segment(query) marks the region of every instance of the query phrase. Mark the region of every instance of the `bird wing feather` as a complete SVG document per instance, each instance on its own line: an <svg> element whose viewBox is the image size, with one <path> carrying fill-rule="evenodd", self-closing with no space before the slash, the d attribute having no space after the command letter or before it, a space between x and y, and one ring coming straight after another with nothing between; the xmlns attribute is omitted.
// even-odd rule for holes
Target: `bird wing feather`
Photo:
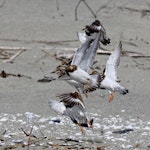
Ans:
<svg viewBox="0 0 150 150"><path fill-rule="evenodd" d="M50 99L49 104L54 111L58 113L63 114L66 109L65 105L61 102L56 100L51 100Z"/></svg>
<svg viewBox="0 0 150 150"><path fill-rule="evenodd" d="M106 65L105 76L108 76L116 81L117 81L117 68L119 65L121 54L122 48L122 44L120 41L118 45L115 49L114 52L110 55L108 60L107 61Z"/></svg>
<svg viewBox="0 0 150 150"><path fill-rule="evenodd" d="M57 96L60 98L61 102L63 102L66 107L72 108L74 106L81 106L84 110L85 108L84 104L79 98L72 96L72 93L68 93L64 94L61 94Z"/></svg>
<svg viewBox="0 0 150 150"><path fill-rule="evenodd" d="M95 56L96 57L98 46L99 48L99 43L101 35L101 32L98 32L96 38L93 42L89 49L87 51L84 57L78 66L85 71L88 72L91 67L92 67L94 60Z"/></svg>
<svg viewBox="0 0 150 150"><path fill-rule="evenodd" d="M76 65L77 67L83 58L85 54L87 49L90 47L90 42L91 44L92 39L87 40L86 42L81 45L82 46L78 48L74 55L73 59L71 63L71 65Z"/></svg>

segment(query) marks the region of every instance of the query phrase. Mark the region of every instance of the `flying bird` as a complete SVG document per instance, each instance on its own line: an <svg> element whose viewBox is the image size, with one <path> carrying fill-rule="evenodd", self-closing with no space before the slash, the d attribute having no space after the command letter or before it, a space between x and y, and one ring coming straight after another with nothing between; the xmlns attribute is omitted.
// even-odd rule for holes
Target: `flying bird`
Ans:
<svg viewBox="0 0 150 150"><path fill-rule="evenodd" d="M73 92L75 93L70 93L62 94L58 95L59 99L60 99L59 101L55 100L51 100L50 99L49 104L53 110L63 115L67 116L71 119L73 123L77 124L79 126L82 133L83 134L85 134L85 131L83 127L92 128L93 126L93 119L91 119L89 120L86 114L85 107L84 103L83 102L82 98L79 92Z"/></svg>
<svg viewBox="0 0 150 150"><path fill-rule="evenodd" d="M85 43L87 40L91 39L95 39L98 32L101 30L102 35L100 41L103 45L106 45L110 43L110 39L108 37L107 39L106 32L105 28L104 28L99 20L95 20L91 25L86 25L84 29L82 30L85 32L78 32L78 37L81 43Z"/></svg>
<svg viewBox="0 0 150 150"><path fill-rule="evenodd" d="M66 78L66 81L70 84L71 84L77 88L79 88L83 91L85 90L84 86L88 86L89 87L85 89L91 89L95 88L99 86L99 81L101 76L97 75L91 75L88 73L92 66L97 53L97 50L99 46L99 41L101 37L101 31L99 31L99 32L96 37L96 38L88 49L83 54L83 50L81 50L79 49L76 54L75 54L72 62L71 65L67 66L65 72L66 70L66 74L71 78ZM79 59L79 57L81 58L83 59ZM78 81L78 85L77 83ZM74 80L76 81L73 81Z"/></svg>
<svg viewBox="0 0 150 150"><path fill-rule="evenodd" d="M107 61L105 69L104 69L102 77L103 79L100 85L100 87L108 90L110 94L109 101L110 103L114 98L115 91L116 92L118 92L123 95L127 94L129 92L128 89L125 88L119 84L119 81L117 77L117 69L119 65L122 49L122 44L120 41L118 45L112 54L110 55L108 60Z"/></svg>

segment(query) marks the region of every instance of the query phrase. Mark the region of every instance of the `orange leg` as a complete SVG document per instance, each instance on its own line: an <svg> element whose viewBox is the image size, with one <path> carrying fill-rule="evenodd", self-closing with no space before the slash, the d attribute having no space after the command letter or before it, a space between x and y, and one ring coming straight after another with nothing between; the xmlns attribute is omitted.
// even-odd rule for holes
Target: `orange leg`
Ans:
<svg viewBox="0 0 150 150"><path fill-rule="evenodd" d="M81 135L85 135L85 131L82 126L79 125L81 133L83 134Z"/></svg>
<svg viewBox="0 0 150 150"><path fill-rule="evenodd" d="M109 102L112 102L114 98L115 94L116 93L112 92L109 97Z"/></svg>

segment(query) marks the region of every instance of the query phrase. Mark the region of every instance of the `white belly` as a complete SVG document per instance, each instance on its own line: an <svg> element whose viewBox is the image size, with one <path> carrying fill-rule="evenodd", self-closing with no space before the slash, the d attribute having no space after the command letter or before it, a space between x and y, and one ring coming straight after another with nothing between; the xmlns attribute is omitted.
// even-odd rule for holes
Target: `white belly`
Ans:
<svg viewBox="0 0 150 150"><path fill-rule="evenodd" d="M78 69L73 72L74 73L69 73L71 78L77 81L78 82L82 83L83 84L89 84L91 80L91 76L86 72L83 70L79 68Z"/></svg>

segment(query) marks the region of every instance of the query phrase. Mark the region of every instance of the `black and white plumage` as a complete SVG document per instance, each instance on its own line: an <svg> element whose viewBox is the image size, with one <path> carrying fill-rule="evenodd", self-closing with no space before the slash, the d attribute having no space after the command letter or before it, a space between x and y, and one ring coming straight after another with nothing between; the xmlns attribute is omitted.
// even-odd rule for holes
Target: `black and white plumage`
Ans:
<svg viewBox="0 0 150 150"><path fill-rule="evenodd" d="M109 100L110 101L112 101L114 97L114 92L118 92L123 95L128 93L128 90L119 84L119 82L117 76L117 69L119 65L122 49L122 44L120 41L118 45L112 54L110 55L108 60L107 61L105 70L103 75L104 77L104 78L101 83L101 88L104 88L108 90L111 94Z"/></svg>
<svg viewBox="0 0 150 150"><path fill-rule="evenodd" d="M63 74L59 78L64 80L71 85L75 87L79 92L79 88L82 92L84 91L88 91L90 88L90 91L94 89L100 85L99 82L101 77L99 75L95 76L89 75L89 71L90 71L93 64L95 58L97 54L97 50L100 45L101 44L99 43L104 41L104 37L106 37L106 32L104 28L101 24L99 20L95 20L91 25L87 25L84 30L85 35L86 33L86 37L85 41L82 44L77 50L74 55L72 60L71 65L66 66L64 70L63 69ZM109 42L111 41L107 41L107 45ZM85 87L86 85L86 89Z"/></svg>
<svg viewBox="0 0 150 150"><path fill-rule="evenodd" d="M79 67L75 65L70 65L66 67L66 73L70 79L72 79L84 85L90 85L92 81L92 79L90 75L85 71Z"/></svg>
<svg viewBox="0 0 150 150"><path fill-rule="evenodd" d="M83 134L85 134L85 132L83 128L84 127L89 127L91 128L93 123L93 119L89 120L86 114L85 107L85 106L82 99L81 95L77 92L73 92L75 93L70 93L62 94L58 95L59 99L60 99L59 101L55 100L53 100L49 101L49 104L53 110L63 115L67 116L71 119L73 123L77 124L79 126L82 133Z"/></svg>
<svg viewBox="0 0 150 150"><path fill-rule="evenodd" d="M84 43L90 39L95 39L98 32L101 30L101 35L102 33L100 41L103 45L106 45L110 43L110 39L108 37L107 39L106 32L105 28L104 28L99 20L95 20L91 25L86 25L84 29L82 30L85 32L78 32L78 37L81 43Z"/></svg>
<svg viewBox="0 0 150 150"><path fill-rule="evenodd" d="M76 84L75 88L76 87L77 89L77 85L83 92L84 90L82 89L84 89L83 85L88 85L92 86L88 88L91 88L98 87L99 83L99 78L97 78L101 76L93 76L88 73L92 66L96 55L97 54L97 50L99 46L99 41L101 37L101 32L99 32L96 37L96 38L91 45L86 51L87 52L82 52L85 51L80 49L76 52L71 65L66 68L66 71L70 79L66 79L66 81L70 84ZM79 55L82 59L80 59L78 57ZM72 81L75 80L76 82ZM77 84L78 81L78 86Z"/></svg>

